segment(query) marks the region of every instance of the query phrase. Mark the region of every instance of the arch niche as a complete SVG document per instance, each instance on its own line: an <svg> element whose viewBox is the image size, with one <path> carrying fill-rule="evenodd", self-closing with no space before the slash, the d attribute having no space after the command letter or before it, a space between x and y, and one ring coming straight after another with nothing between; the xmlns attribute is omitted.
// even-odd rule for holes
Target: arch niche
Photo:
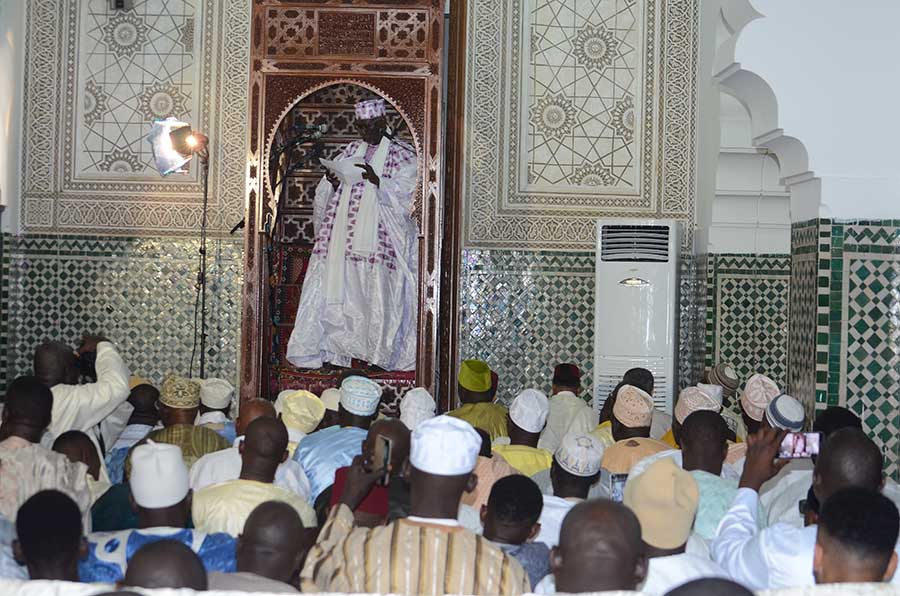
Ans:
<svg viewBox="0 0 900 596"><path fill-rule="evenodd" d="M324 157L330 157L355 136L352 114L355 101L382 96L388 105L388 119L398 139L415 149L418 159L417 195L413 215L419 231L417 358L415 371L385 371L353 362L385 387L385 401L391 401L413 385L434 389L436 371L437 283L440 260L441 85L442 1L344 2L305 3L301 9L275 0L262 0L254 4L251 55L248 171L245 240L241 367L241 399L263 396L272 399L283 389L308 389L318 394L325 388L335 386L345 369L327 366L315 371L295 369L284 357L312 244L312 202L314 189L323 172L319 167L301 167L285 178L285 194L280 204L271 189L269 158L272 147L281 147L300 127L323 123L328 127L322 139ZM311 148L308 143L291 150L291 160L302 158Z"/></svg>

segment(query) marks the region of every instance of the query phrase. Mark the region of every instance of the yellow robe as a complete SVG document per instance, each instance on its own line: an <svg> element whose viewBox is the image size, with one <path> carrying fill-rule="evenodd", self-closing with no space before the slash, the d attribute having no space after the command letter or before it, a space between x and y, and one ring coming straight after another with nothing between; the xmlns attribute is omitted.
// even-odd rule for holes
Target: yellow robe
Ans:
<svg viewBox="0 0 900 596"><path fill-rule="evenodd" d="M500 456L511 466L523 474L530 477L537 473L550 468L553 460L552 454L548 450L522 445L495 445L492 449L494 457Z"/></svg>
<svg viewBox="0 0 900 596"><path fill-rule="evenodd" d="M499 437L507 435L507 420L508 410L500 404L481 402L482 403L465 404L447 414L466 421L474 427L480 428L488 433L492 441Z"/></svg>

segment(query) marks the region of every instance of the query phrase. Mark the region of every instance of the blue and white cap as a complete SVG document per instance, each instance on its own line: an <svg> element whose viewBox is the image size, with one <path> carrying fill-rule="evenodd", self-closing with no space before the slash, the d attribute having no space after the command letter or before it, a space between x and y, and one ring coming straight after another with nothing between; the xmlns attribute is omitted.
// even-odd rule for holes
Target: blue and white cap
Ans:
<svg viewBox="0 0 900 596"><path fill-rule="evenodd" d="M370 416L376 413L382 394L382 389L378 384L367 378L359 376L352 376L345 379L341 385L340 392L340 405L351 414L362 416Z"/></svg>
<svg viewBox="0 0 900 596"><path fill-rule="evenodd" d="M805 416L804 408L800 402L791 396L786 394L780 394L771 401L766 409L766 419L771 427L786 430L792 432L800 432L803 428Z"/></svg>

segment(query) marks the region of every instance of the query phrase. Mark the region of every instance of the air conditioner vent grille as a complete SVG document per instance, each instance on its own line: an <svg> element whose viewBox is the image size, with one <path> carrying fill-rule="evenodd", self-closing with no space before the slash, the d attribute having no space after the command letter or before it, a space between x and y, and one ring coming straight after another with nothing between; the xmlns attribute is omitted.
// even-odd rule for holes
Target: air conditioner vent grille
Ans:
<svg viewBox="0 0 900 596"><path fill-rule="evenodd" d="M637 225L602 225L601 230L601 261L655 262L667 262L669 258L669 240L670 230L669 226Z"/></svg>

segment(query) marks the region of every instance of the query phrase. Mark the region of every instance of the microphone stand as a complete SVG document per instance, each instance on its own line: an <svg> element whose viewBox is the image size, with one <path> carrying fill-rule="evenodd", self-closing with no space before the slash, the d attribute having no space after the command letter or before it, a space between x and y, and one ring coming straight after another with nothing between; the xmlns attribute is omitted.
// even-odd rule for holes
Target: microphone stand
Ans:
<svg viewBox="0 0 900 596"><path fill-rule="evenodd" d="M267 270L265 272L269 287L269 316L272 329L277 325L276 310L277 303L275 295L274 250L275 239L279 224L282 220L282 209L286 200L287 188L287 181L292 174L312 161L321 157L321 144L316 142L321 138L321 134L301 134L272 151L269 161L269 175L271 180L273 168L281 157L294 148L308 142L314 142L312 150L293 164L287 163L278 166L283 168L283 173L281 177L272 187L272 193L277 196L274 212L264 225L266 261ZM271 378L265 380L263 398L271 399Z"/></svg>

